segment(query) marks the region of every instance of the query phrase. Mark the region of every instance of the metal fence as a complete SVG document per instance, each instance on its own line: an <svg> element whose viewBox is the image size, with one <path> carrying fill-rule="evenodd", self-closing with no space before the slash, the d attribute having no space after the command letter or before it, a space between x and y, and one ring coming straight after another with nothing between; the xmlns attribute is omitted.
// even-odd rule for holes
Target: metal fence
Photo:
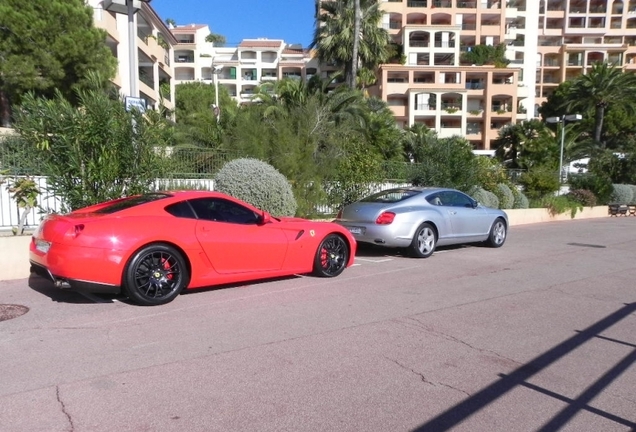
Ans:
<svg viewBox="0 0 636 432"><path fill-rule="evenodd" d="M63 203L59 197L50 195L47 191L47 178L42 176L32 177L41 193L38 197L36 207L29 211L25 225L26 229L35 228L46 214L62 211ZM17 226L23 210L19 208L3 184L0 188L0 231L8 231ZM207 178L193 179L161 178L155 181L154 190L179 190L183 189L192 190L214 190L214 180ZM387 188L408 186L409 183L391 182L369 184L367 188L368 193L374 193ZM339 209L332 205L321 205L316 207L316 213L324 215L334 215Z"/></svg>

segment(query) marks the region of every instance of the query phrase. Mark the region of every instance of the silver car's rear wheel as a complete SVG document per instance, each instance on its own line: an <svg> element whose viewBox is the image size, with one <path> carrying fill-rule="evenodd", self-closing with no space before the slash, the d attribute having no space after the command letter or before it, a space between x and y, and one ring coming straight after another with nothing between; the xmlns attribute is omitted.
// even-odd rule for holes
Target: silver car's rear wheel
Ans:
<svg viewBox="0 0 636 432"><path fill-rule="evenodd" d="M436 233L433 227L428 223L423 223L418 227L416 231L409 249L412 255L419 258L426 258L433 254L437 241Z"/></svg>
<svg viewBox="0 0 636 432"><path fill-rule="evenodd" d="M507 235L507 228L505 223L501 218L496 219L491 228L490 234L487 242L489 246L497 248L502 246L505 242Z"/></svg>

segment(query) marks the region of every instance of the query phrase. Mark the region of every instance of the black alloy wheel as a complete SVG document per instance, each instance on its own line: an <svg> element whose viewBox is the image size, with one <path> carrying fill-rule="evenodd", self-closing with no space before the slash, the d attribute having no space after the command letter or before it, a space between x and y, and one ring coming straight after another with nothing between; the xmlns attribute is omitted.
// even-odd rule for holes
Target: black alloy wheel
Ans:
<svg viewBox="0 0 636 432"><path fill-rule="evenodd" d="M182 255L172 247L166 245L156 244L146 246L137 252L128 263L125 270L123 288L126 295L134 302L140 305L147 306L161 305L173 301L187 285L189 281L189 273Z"/></svg>
<svg viewBox="0 0 636 432"><path fill-rule="evenodd" d="M321 277L335 277L342 273L346 266L349 259L350 252L348 244L340 235L334 234L330 234L321 242L316 252L314 263L314 274Z"/></svg>

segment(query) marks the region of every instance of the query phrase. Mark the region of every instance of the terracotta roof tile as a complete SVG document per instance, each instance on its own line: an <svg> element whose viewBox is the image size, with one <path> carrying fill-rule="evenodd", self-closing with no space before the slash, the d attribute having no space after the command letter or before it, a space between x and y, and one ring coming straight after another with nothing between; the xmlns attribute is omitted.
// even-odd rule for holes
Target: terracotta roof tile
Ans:
<svg viewBox="0 0 636 432"><path fill-rule="evenodd" d="M283 44L283 40L243 40L239 45L240 48L247 48L245 47L254 48L278 48Z"/></svg>

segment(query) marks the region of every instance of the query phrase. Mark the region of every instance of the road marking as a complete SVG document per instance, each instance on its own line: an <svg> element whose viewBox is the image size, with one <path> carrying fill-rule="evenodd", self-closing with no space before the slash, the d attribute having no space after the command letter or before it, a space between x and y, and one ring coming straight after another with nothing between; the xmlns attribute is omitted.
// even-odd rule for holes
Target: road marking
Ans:
<svg viewBox="0 0 636 432"><path fill-rule="evenodd" d="M378 260L367 259L361 258L355 258L357 262L358 261L362 261L366 262L377 263L388 262L394 260L391 258L384 259Z"/></svg>

